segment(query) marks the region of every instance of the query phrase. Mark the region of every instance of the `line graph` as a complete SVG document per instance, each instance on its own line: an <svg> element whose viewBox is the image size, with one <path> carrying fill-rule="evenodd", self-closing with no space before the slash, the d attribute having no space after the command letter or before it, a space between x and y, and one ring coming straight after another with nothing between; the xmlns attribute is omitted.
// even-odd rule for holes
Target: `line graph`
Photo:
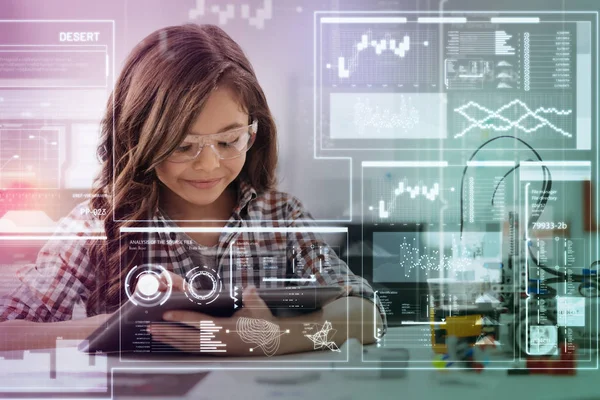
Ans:
<svg viewBox="0 0 600 400"><path fill-rule="evenodd" d="M324 77L334 86L355 85L385 85L419 87L437 85L437 65L436 60L438 37L432 29L408 29L404 27L396 27L377 25L327 24L322 30L323 40L322 65Z"/></svg>
<svg viewBox="0 0 600 400"><path fill-rule="evenodd" d="M421 234L417 232L375 232L373 238L373 276L375 282L424 282L430 278L449 277L462 281L497 281L499 277L498 262L501 258L501 232L464 232L461 239L460 232L439 232L433 231Z"/></svg>
<svg viewBox="0 0 600 400"><path fill-rule="evenodd" d="M399 182L398 188L394 190L395 197L404 193L408 193L411 199L417 198L415 196L422 195L429 200L433 201L439 196L440 190L439 183L434 183L432 188L428 189L426 185L420 186L417 185L413 187L409 186L405 186L405 182Z"/></svg>
<svg viewBox="0 0 600 400"><path fill-rule="evenodd" d="M354 123L358 130L359 135L364 135L365 131L370 128L374 128L379 132L383 129L390 129L399 128L405 131L412 129L419 124L420 118L419 110L412 105L412 97L400 95L400 104L397 111L389 108L380 109L378 105L372 106L369 99L363 101L359 98L354 106L353 119Z"/></svg>
<svg viewBox="0 0 600 400"><path fill-rule="evenodd" d="M572 114L572 110L559 110L553 107L547 108L539 107L534 110L530 109L527 104L518 99L515 99L494 111L483 106L474 101L470 101L464 105L454 109L455 112L461 115L468 120L472 124L455 135L454 138L461 137L474 128L486 129L490 129L501 132L505 132L515 128L527 133L535 132L544 127L547 127L556 132L568 138L572 137L572 134L558 127L542 116L542 114L553 114L559 116L567 116ZM514 120L503 115L503 112L511 109L522 116ZM527 126L521 124L530 118L535 120L534 124ZM483 119L472 116L476 111L481 111L484 115Z"/></svg>
<svg viewBox="0 0 600 400"><path fill-rule="evenodd" d="M380 255L377 255L378 260L384 262L378 265L375 272L379 275L388 268L391 259L395 259L395 264L392 262L396 269L396 274L402 274L402 277L399 276L395 279L406 280L412 280L420 276L427 278L434 277L438 277L440 272L469 270L474 262L474 253L473 249L460 245L460 240L457 235L452 235L450 250L447 255L438 248L429 248L421 243L416 236L407 235L405 234L401 239L399 235L393 239L397 240L395 244L397 254L391 255L385 258ZM377 279L381 279L380 275Z"/></svg>
<svg viewBox="0 0 600 400"><path fill-rule="evenodd" d="M554 149L576 148L577 143L576 136L577 128L576 107L571 93L557 94L523 93L517 95L506 93L490 93L456 94L449 95L448 110L448 124L449 136L454 140L446 144L450 147L466 148L471 144L475 145L496 136L509 135L520 137L537 148ZM499 142L498 146L509 144L513 147L512 143Z"/></svg>
<svg viewBox="0 0 600 400"><path fill-rule="evenodd" d="M421 196L430 201L433 202L440 196L440 187L439 183L433 183L432 187L428 188L426 184L418 184L411 187L411 186L406 185L406 180L399 182L397 188L393 190L393 195L388 203L391 210L395 210L398 202L398 198L405 194L409 195L409 198L415 200L417 196ZM383 219L389 218L390 211L386 211L386 204L385 200L380 200L378 209L379 217ZM454 192L455 188L450 188L450 191Z"/></svg>
<svg viewBox="0 0 600 400"><path fill-rule="evenodd" d="M406 166L387 166L363 168L363 210L364 220L373 223L393 223L456 224L460 223L461 203L464 228L473 231L488 230L487 224L493 224L503 221L509 207L515 207L514 179L503 179L504 174L510 169L510 165L471 165L466 174L461 195L461 176L465 165L437 166L421 166L417 164Z"/></svg>
<svg viewBox="0 0 600 400"><path fill-rule="evenodd" d="M330 120L329 126L331 139L440 139L446 137L446 107L432 109L431 105L443 100L437 93L359 93L330 93Z"/></svg>
<svg viewBox="0 0 600 400"><path fill-rule="evenodd" d="M418 173L414 176L398 176L386 173L383 177L376 178L370 182L365 183L373 189L367 189L366 193L373 193L370 198L366 212L370 214L374 222L440 222L442 213L446 213L443 221L456 220L455 207L449 210L449 206L455 206L458 191L454 186L440 183L439 176L426 177ZM434 174L440 172L436 171L429 171Z"/></svg>
<svg viewBox="0 0 600 400"><path fill-rule="evenodd" d="M205 0L195 0L195 6L189 9L188 16L190 20L196 20L200 17L206 17L208 13L218 15L218 25L225 26L228 22L237 19L238 11L236 11L237 5L231 4L223 5L223 9L217 1L212 2ZM270 21L273 17L273 0L263 0L261 8L258 4L253 12L251 9L252 4L239 4L239 15L242 20L247 20L250 26L263 31L265 27L265 21Z"/></svg>
<svg viewBox="0 0 600 400"><path fill-rule="evenodd" d="M0 129L0 188L5 189L56 189L60 187L59 146L59 131L51 129Z"/></svg>
<svg viewBox="0 0 600 400"><path fill-rule="evenodd" d="M348 65L346 68L346 60L343 56L338 58L338 78L347 78L359 68L359 54L364 51L372 47L375 49L375 55L381 55L384 51L389 51L400 58L404 58L410 49L410 36L406 35L403 36L402 41L397 42L390 34L386 34L383 39L378 40L374 39L371 31L370 30L365 34L361 35L361 41L355 44L353 48L353 53L351 57L348 61ZM429 43L425 41L423 45L427 47Z"/></svg>

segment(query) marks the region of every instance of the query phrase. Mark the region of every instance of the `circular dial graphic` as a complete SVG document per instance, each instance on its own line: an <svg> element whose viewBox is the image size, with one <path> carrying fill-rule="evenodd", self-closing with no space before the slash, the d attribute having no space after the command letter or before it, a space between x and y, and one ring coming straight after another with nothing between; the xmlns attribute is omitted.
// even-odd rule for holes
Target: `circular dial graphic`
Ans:
<svg viewBox="0 0 600 400"><path fill-rule="evenodd" d="M129 300L136 305L147 307L151 307L163 304L169 298L172 291L172 282L171 277L167 270L160 265L154 264L143 264L132 268L127 275L125 281L125 291ZM166 282L167 288L163 291L159 290L161 280Z"/></svg>
<svg viewBox="0 0 600 400"><path fill-rule="evenodd" d="M529 327L529 353L532 355L546 355L551 354L556 348L558 340L558 334L555 326L547 325L533 325Z"/></svg>
<svg viewBox="0 0 600 400"><path fill-rule="evenodd" d="M198 266L189 271L186 275L184 287L184 292L189 300L200 305L209 304L216 300L219 296L222 288L222 281L217 271L206 266Z"/></svg>

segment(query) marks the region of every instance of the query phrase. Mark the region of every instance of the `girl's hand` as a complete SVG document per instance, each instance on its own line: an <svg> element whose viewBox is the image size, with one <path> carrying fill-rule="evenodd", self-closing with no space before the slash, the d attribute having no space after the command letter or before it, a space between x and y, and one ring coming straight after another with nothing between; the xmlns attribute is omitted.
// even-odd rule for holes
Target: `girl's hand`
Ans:
<svg viewBox="0 0 600 400"><path fill-rule="evenodd" d="M197 312L180 310L167 311L163 316L165 320L179 323L154 323L148 326L148 330L154 340L168 344L180 350L188 352L201 352L208 355L235 356L268 355L274 355L279 347L280 336L285 336L287 332L280 330L279 321L272 314L268 307L258 294L254 286L247 286L242 295L243 307L231 317L227 318L214 317ZM206 341L208 336L213 344L225 344L217 347L220 352L202 351L204 347L212 347ZM211 325L215 326L214 330L207 327ZM215 337L210 337L211 333Z"/></svg>
<svg viewBox="0 0 600 400"><path fill-rule="evenodd" d="M172 290L175 291L183 292L184 290L185 279L181 276L173 273L169 271L164 271L160 276L159 289L162 293L168 289L169 280L172 286Z"/></svg>

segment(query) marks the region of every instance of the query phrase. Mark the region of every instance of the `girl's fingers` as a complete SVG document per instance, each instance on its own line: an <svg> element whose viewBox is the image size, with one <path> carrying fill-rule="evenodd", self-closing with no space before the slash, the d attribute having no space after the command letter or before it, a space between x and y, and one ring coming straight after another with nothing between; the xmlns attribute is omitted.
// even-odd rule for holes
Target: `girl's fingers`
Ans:
<svg viewBox="0 0 600 400"><path fill-rule="evenodd" d="M159 280L159 286L158 290L161 292L163 292L167 291L168 287L167 283L166 283L165 279L161 276Z"/></svg>
<svg viewBox="0 0 600 400"><path fill-rule="evenodd" d="M177 291L183 292L184 288L185 280L180 276L169 271L163 271L160 276L159 290L165 292L171 284L172 290Z"/></svg>

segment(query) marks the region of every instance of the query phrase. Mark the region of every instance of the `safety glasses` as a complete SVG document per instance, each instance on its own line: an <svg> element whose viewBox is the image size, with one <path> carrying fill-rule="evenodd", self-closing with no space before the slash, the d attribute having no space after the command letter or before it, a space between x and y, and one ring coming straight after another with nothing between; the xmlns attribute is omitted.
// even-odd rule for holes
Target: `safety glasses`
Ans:
<svg viewBox="0 0 600 400"><path fill-rule="evenodd" d="M209 146L212 150L219 158L224 160L237 158L250 149L255 139L258 127L258 121L254 120L250 125L215 134L207 135L188 135L184 140L171 154L168 158L168 161L178 163L188 162L196 159L200 154L205 146Z"/></svg>

